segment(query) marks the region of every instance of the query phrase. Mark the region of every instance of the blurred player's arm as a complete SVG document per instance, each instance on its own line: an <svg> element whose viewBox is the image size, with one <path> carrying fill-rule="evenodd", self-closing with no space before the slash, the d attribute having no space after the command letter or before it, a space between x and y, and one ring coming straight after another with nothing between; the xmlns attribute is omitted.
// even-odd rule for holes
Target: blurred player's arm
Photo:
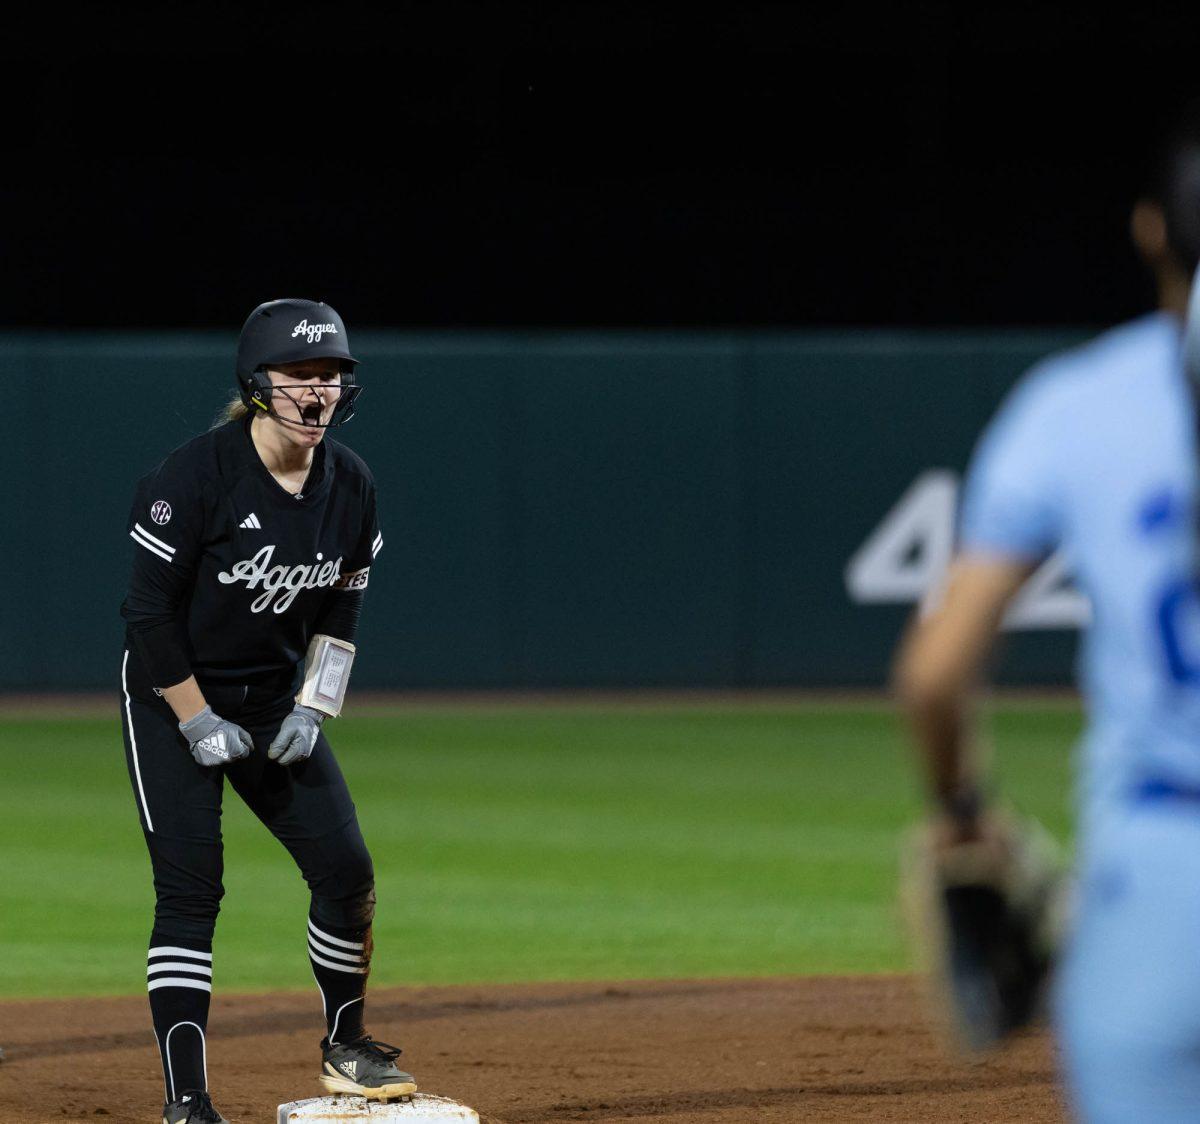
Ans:
<svg viewBox="0 0 1200 1124"><path fill-rule="evenodd" d="M970 835L975 829L981 802L982 761L970 729L969 704L995 640L1005 610L1037 563L1021 558L967 554L956 558L948 572L944 591L933 610L914 620L899 650L893 681L924 763L931 794L950 825Z"/></svg>
<svg viewBox="0 0 1200 1124"><path fill-rule="evenodd" d="M928 976L935 1009L958 1043L974 1050L994 1046L1038 1015L1062 927L1061 861L1051 839L1037 824L988 805L984 798L984 761L971 724L970 704L1007 607L1036 564L1024 556L967 552L952 563L941 600L932 611L914 621L900 649L894 678L937 809L930 822L911 831L904 849L901 887Z"/></svg>
<svg viewBox="0 0 1200 1124"><path fill-rule="evenodd" d="M1054 383L1032 372L1010 395L978 444L964 485L958 533L960 545L936 604L912 625L898 653L895 682L935 808L931 819L912 833L902 884L934 991L959 1040L975 1048L995 1044L1036 1014L1054 953L1059 880L1057 860L1043 830L994 804L984 785L986 763L970 710L1007 606L1035 567L1062 545L1065 441L1073 411Z"/></svg>

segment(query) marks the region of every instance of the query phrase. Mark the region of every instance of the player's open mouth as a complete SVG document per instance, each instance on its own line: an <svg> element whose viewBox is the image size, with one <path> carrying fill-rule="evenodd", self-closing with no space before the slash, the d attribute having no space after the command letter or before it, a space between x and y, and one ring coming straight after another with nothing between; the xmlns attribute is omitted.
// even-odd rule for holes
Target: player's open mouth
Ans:
<svg viewBox="0 0 1200 1124"><path fill-rule="evenodd" d="M314 426L319 425L321 421L322 408L320 404L315 404L305 405L301 410L301 416L304 424Z"/></svg>

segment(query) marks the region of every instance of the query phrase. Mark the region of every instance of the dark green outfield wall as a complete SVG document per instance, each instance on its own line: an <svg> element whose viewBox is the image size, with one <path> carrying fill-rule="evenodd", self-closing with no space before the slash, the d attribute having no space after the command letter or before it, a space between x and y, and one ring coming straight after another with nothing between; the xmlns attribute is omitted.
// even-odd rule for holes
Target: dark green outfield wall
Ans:
<svg viewBox="0 0 1200 1124"><path fill-rule="evenodd" d="M363 361L361 414L339 435L365 457L379 480L385 543L370 584L355 685L376 687L877 684L909 607L903 603L856 603L847 590L846 565L918 476L930 468L962 469L979 428L1012 382L1035 358L1082 336L1033 333L539 333L357 334L353 344ZM174 447L208 424L226 396L234 337L222 334L9 335L0 337L0 362L16 395L5 440L3 650L0 689L102 687L114 684L122 645L118 606L132 549L124 529L133 481ZM1015 632L1006 654L1006 676L1020 682L1060 682L1068 675L1073 636L1068 630ZM911 584L943 536L934 528L953 482L937 476L909 495L917 538L892 549L895 585ZM858 581L870 597L888 597L887 573Z"/></svg>

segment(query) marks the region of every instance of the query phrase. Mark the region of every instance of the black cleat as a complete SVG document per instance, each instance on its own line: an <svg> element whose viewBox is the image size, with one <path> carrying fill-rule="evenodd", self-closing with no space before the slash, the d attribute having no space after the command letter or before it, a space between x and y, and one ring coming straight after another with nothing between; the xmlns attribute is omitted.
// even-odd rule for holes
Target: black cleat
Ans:
<svg viewBox="0 0 1200 1124"><path fill-rule="evenodd" d="M164 1105L163 1112L163 1124L229 1124L214 1107L207 1091L189 1090L184 1092L175 1100Z"/></svg>
<svg viewBox="0 0 1200 1124"><path fill-rule="evenodd" d="M364 1036L351 1042L331 1045L326 1038L322 1040L323 1066L320 1082L327 1091L337 1094L352 1094L375 1100L384 1100L406 1096L416 1091L417 1085L412 1075L398 1069L393 1063L402 1051L398 1048Z"/></svg>

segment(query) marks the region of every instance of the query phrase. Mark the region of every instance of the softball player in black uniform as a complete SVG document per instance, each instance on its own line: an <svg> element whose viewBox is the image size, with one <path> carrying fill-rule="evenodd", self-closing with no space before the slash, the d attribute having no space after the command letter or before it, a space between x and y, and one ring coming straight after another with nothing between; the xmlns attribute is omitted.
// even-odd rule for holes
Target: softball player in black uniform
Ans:
<svg viewBox="0 0 1200 1124"><path fill-rule="evenodd" d="M174 451L137 485L128 528L135 545L131 581L121 612L128 625L121 672L123 725L129 771L153 868L156 904L148 957L149 1000L166 1084L165 1123L222 1121L208 1096L204 1036L212 981L212 938L222 892L221 800L225 779L289 851L312 891L307 931L310 962L322 996L326 1021L321 1080L328 1090L385 1099L414 1091L414 1079L394 1066L399 1050L367 1037L362 1020L374 908L373 869L344 779L322 730L325 717L338 714L352 662L354 634L371 566L382 545L373 477L355 453L325 437L325 429L350 419L358 392L344 325L332 307L311 301L277 300L255 308L240 334L236 368L240 401L230 405L229 420Z"/></svg>

